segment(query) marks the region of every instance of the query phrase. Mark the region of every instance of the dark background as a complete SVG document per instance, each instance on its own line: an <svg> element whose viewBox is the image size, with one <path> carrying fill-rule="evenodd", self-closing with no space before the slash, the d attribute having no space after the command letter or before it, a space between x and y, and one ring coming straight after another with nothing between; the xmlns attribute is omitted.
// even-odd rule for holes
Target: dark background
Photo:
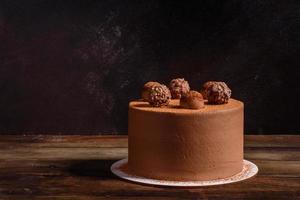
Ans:
<svg viewBox="0 0 300 200"><path fill-rule="evenodd" d="M28 0L19 1L1 0L0 8L0 132L16 134L32 133L77 134L126 134L128 101L139 97L141 87L145 81L154 80L167 83L173 78L183 77L189 81L193 89L199 90L203 82L210 80L224 80L233 91L233 97L243 101L245 105L245 132L253 134L299 134L300 130L298 114L300 110L298 105L300 100L299 80L300 74L300 1L264 0L223 1L217 0L198 1L198 4L185 1L133 1L111 0L107 1L91 0Z"/></svg>

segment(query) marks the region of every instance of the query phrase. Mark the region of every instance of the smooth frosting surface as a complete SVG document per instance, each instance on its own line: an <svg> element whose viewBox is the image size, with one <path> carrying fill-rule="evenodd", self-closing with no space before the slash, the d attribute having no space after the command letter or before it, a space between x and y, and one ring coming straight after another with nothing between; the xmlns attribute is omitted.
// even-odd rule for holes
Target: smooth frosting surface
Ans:
<svg viewBox="0 0 300 200"><path fill-rule="evenodd" d="M150 107L147 102L137 101L130 102L129 107L129 120L128 125L129 145L128 170L137 175L153 178L168 180L208 180L228 177L242 171L243 155L243 122L244 110L243 103L231 98L227 104L217 105L205 105L205 108L197 110L189 109L184 109L179 107L179 100L171 100L170 105L166 107L160 108Z"/></svg>

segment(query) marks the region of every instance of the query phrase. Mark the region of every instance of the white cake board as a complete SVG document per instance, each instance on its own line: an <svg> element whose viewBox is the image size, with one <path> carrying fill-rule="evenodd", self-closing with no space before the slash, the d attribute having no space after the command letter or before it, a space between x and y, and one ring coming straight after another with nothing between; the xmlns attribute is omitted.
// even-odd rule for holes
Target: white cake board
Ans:
<svg viewBox="0 0 300 200"><path fill-rule="evenodd" d="M191 187L208 186L219 185L237 182L247 179L257 174L258 170L257 166L253 163L249 161L245 160L244 159L243 166L243 170L239 173L230 177L219 179L204 181L178 181L160 180L147 178L138 176L131 174L130 174L122 169L122 166L126 165L128 161L127 158L118 161L114 163L111 167L111 171L120 178L139 183L146 184L164 186L186 187Z"/></svg>

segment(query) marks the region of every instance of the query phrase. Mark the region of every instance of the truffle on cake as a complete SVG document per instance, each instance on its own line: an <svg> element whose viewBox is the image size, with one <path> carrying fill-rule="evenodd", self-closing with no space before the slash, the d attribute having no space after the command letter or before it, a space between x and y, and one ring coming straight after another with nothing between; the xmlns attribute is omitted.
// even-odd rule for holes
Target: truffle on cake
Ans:
<svg viewBox="0 0 300 200"><path fill-rule="evenodd" d="M159 107L168 105L170 101L171 97L170 91L165 85L161 84L157 85L156 84L151 87L150 87L148 99L149 104L154 107Z"/></svg>
<svg viewBox="0 0 300 200"><path fill-rule="evenodd" d="M207 99L207 88L211 86L214 82L217 82L215 81L209 81L205 82L202 86L202 87L201 91L200 91L204 99Z"/></svg>
<svg viewBox="0 0 300 200"><path fill-rule="evenodd" d="M175 99L179 99L183 96L187 94L190 90L190 87L188 82L182 78L177 78L170 81L169 87L171 94L172 98Z"/></svg>
<svg viewBox="0 0 300 200"><path fill-rule="evenodd" d="M160 83L152 81L148 81L150 82L145 83L142 89L141 97L144 101L148 101L149 97L150 90L153 86L160 85Z"/></svg>
<svg viewBox="0 0 300 200"><path fill-rule="evenodd" d="M205 94L207 98L209 104L223 104L228 103L228 99L229 100L231 95L231 91L229 87L227 86L225 82L210 82L205 90Z"/></svg>
<svg viewBox="0 0 300 200"><path fill-rule="evenodd" d="M204 101L203 97L200 92L194 91L190 91L180 99L180 106L184 108L193 109L199 109L204 108Z"/></svg>

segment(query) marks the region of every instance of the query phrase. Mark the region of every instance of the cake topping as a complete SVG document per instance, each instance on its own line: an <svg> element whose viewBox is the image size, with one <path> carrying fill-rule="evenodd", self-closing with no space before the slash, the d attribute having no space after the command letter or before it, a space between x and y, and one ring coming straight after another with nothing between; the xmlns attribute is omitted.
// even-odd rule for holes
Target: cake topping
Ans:
<svg viewBox="0 0 300 200"><path fill-rule="evenodd" d="M201 94L202 94L204 99L207 99L207 94L206 94L208 86L209 87L217 81L209 81L205 83L204 83L201 90Z"/></svg>
<svg viewBox="0 0 300 200"><path fill-rule="evenodd" d="M185 78L182 78L172 79L169 85L170 91L173 99L179 99L183 96L185 95L190 91L190 87L188 82L183 79Z"/></svg>
<svg viewBox="0 0 300 200"><path fill-rule="evenodd" d="M208 101L208 103L213 104L221 104L228 103L228 99L229 100L231 95L231 91L229 87L223 82L215 82L214 80L214 82L203 84L206 85L206 88L204 88L204 93Z"/></svg>
<svg viewBox="0 0 300 200"><path fill-rule="evenodd" d="M156 107L165 106L169 104L171 97L170 91L165 85L161 84L157 85L156 84L152 86L149 91L148 101L150 105Z"/></svg>
<svg viewBox="0 0 300 200"><path fill-rule="evenodd" d="M180 106L184 108L195 109L199 109L204 108L204 101L203 97L200 92L194 91L190 91L180 99Z"/></svg>
<svg viewBox="0 0 300 200"><path fill-rule="evenodd" d="M144 101L148 101L149 97L149 93L151 92L149 92L153 86L158 85L160 85L160 83L151 81L146 83L145 83L142 90L141 96Z"/></svg>

